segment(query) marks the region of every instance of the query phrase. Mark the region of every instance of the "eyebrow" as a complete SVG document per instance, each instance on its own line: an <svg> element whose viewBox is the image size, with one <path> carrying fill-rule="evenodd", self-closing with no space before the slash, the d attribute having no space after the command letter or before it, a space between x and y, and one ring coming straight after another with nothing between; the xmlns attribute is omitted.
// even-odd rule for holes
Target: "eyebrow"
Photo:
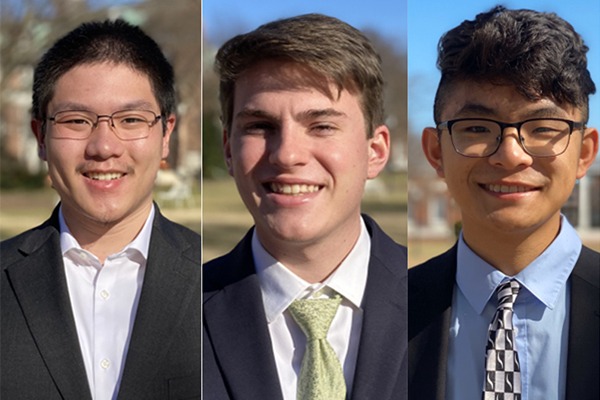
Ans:
<svg viewBox="0 0 600 400"><path fill-rule="evenodd" d="M304 111L300 113L296 116L297 119L302 121L308 120L312 120L325 117L346 117L346 114L338 110L331 108L327 108L323 109L311 109Z"/></svg>
<svg viewBox="0 0 600 400"><path fill-rule="evenodd" d="M316 119L324 117L345 117L348 115L338 110L331 108L326 108L324 109L311 109L303 111L295 115L295 118L300 121L304 121ZM279 121L279 118L268 112L260 109L244 108L234 116L237 118L263 118L275 121Z"/></svg>
<svg viewBox="0 0 600 400"><path fill-rule="evenodd" d="M541 118L562 116L566 116L563 109L557 106L545 106L535 109L526 111L522 117L526 119L531 118ZM491 117L498 116L497 110L479 103L467 103L458 111L457 115L470 114L474 114L480 116L484 116Z"/></svg>
<svg viewBox="0 0 600 400"><path fill-rule="evenodd" d="M83 111L92 111L90 106L82 103L69 101L67 102L59 103L55 105L56 111L54 113L62 111L76 110ZM155 105L145 100L137 100L120 105L118 110L114 110L116 111L139 109L152 110L155 106Z"/></svg>

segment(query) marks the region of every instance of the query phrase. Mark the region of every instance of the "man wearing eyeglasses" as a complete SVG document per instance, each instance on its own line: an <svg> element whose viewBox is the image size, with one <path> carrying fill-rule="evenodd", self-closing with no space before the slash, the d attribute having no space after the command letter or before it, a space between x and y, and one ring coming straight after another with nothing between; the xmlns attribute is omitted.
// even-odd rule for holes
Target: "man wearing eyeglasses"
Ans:
<svg viewBox="0 0 600 400"><path fill-rule="evenodd" d="M2 243L1 342L1 397L9 399L155 399L200 398L200 236L166 219L152 201L154 181L161 162L169 154L169 141L175 125L175 94L173 69L155 42L138 28L117 20L83 24L58 41L43 57L34 72L32 129L37 139L39 156L47 163L52 186L60 196L60 204L44 224Z"/></svg>
<svg viewBox="0 0 600 400"><path fill-rule="evenodd" d="M436 96L434 114L437 127L426 128L421 139L426 158L445 182L462 214L462 231L456 245L449 251L409 271L409 398L414 399L598 399L599 341L600 255L585 246L560 210L570 195L577 179L583 178L598 153L598 130L588 126L588 97L596 90L587 68L586 45L569 24L554 14L497 7L447 32L440 40L438 62L442 75Z"/></svg>

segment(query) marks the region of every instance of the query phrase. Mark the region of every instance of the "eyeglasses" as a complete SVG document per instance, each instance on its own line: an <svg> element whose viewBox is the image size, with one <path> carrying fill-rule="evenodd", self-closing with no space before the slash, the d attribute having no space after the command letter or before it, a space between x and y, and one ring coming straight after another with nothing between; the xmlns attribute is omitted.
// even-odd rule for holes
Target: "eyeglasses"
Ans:
<svg viewBox="0 0 600 400"><path fill-rule="evenodd" d="M516 128L520 145L527 154L536 157L550 157L557 156L565 152L569 144L571 133L576 129L585 129L585 123L557 118L536 118L514 123L505 123L489 119L477 118L466 118L446 121L439 124L437 128L440 133L445 129L449 132L455 151L463 156L477 158L492 156L499 148L502 142L505 129L512 127Z"/></svg>
<svg viewBox="0 0 600 400"><path fill-rule="evenodd" d="M52 121L55 127L51 134L53 138L60 139L70 139L83 140L88 138L94 129L98 127L101 119L106 119L116 136L122 140L131 140L142 139L148 137L150 133L150 129L161 119L160 115L157 116L154 112L147 110L124 110L115 112L110 115L99 115L93 112L80 110L59 111L52 117L46 119Z"/></svg>

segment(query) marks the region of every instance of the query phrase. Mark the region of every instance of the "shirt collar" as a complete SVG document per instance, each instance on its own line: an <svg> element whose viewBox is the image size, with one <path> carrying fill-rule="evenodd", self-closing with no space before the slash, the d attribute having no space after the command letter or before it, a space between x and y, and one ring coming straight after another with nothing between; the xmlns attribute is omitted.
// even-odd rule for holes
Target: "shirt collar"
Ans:
<svg viewBox="0 0 600 400"><path fill-rule="evenodd" d="M146 261L148 257L149 245L155 212L155 208L152 206L148 217L140 233L127 245L120 251L108 257L111 257L131 250L136 251L143 256ZM64 218L61 205L59 209L59 218L60 242L63 257L72 249L83 250L78 242L69 229Z"/></svg>
<svg viewBox="0 0 600 400"><path fill-rule="evenodd" d="M294 300L309 295L332 290L338 293L345 299L351 302L354 307L360 308L366 285L370 252L371 240L363 220L361 219L361 230L357 242L348 255L330 277L324 282L312 285L296 275L270 255L264 248L257 237L255 229L252 238L252 249L257 275L260 285L268 323L272 322L277 316L285 311Z"/></svg>
<svg viewBox="0 0 600 400"><path fill-rule="evenodd" d="M559 294L564 286L581 252L582 243L575 230L565 217L561 215L561 228L559 234L546 250L524 269L513 277L537 299L550 309L555 307ZM481 314L499 284L510 278L489 264L472 251L465 242L461 233L458 243L456 283L475 311Z"/></svg>

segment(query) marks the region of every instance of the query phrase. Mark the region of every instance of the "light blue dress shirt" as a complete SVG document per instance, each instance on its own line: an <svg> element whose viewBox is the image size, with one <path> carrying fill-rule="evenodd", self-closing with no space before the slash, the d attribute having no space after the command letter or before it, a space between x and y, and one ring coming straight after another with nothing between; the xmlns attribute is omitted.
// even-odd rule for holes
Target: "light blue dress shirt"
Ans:
<svg viewBox="0 0 600 400"><path fill-rule="evenodd" d="M568 279L581 251L582 243L574 229L563 216L559 235L541 255L514 277L522 286L514 306L514 321L516 333L516 343L521 366L522 400L561 399L565 397L570 295ZM446 398L450 400L481 400L484 376L485 347L488 326L496 310L497 302L495 291L498 286L509 278L483 260L468 247L461 234L458 245L456 282L452 304L452 312L449 339Z"/></svg>

